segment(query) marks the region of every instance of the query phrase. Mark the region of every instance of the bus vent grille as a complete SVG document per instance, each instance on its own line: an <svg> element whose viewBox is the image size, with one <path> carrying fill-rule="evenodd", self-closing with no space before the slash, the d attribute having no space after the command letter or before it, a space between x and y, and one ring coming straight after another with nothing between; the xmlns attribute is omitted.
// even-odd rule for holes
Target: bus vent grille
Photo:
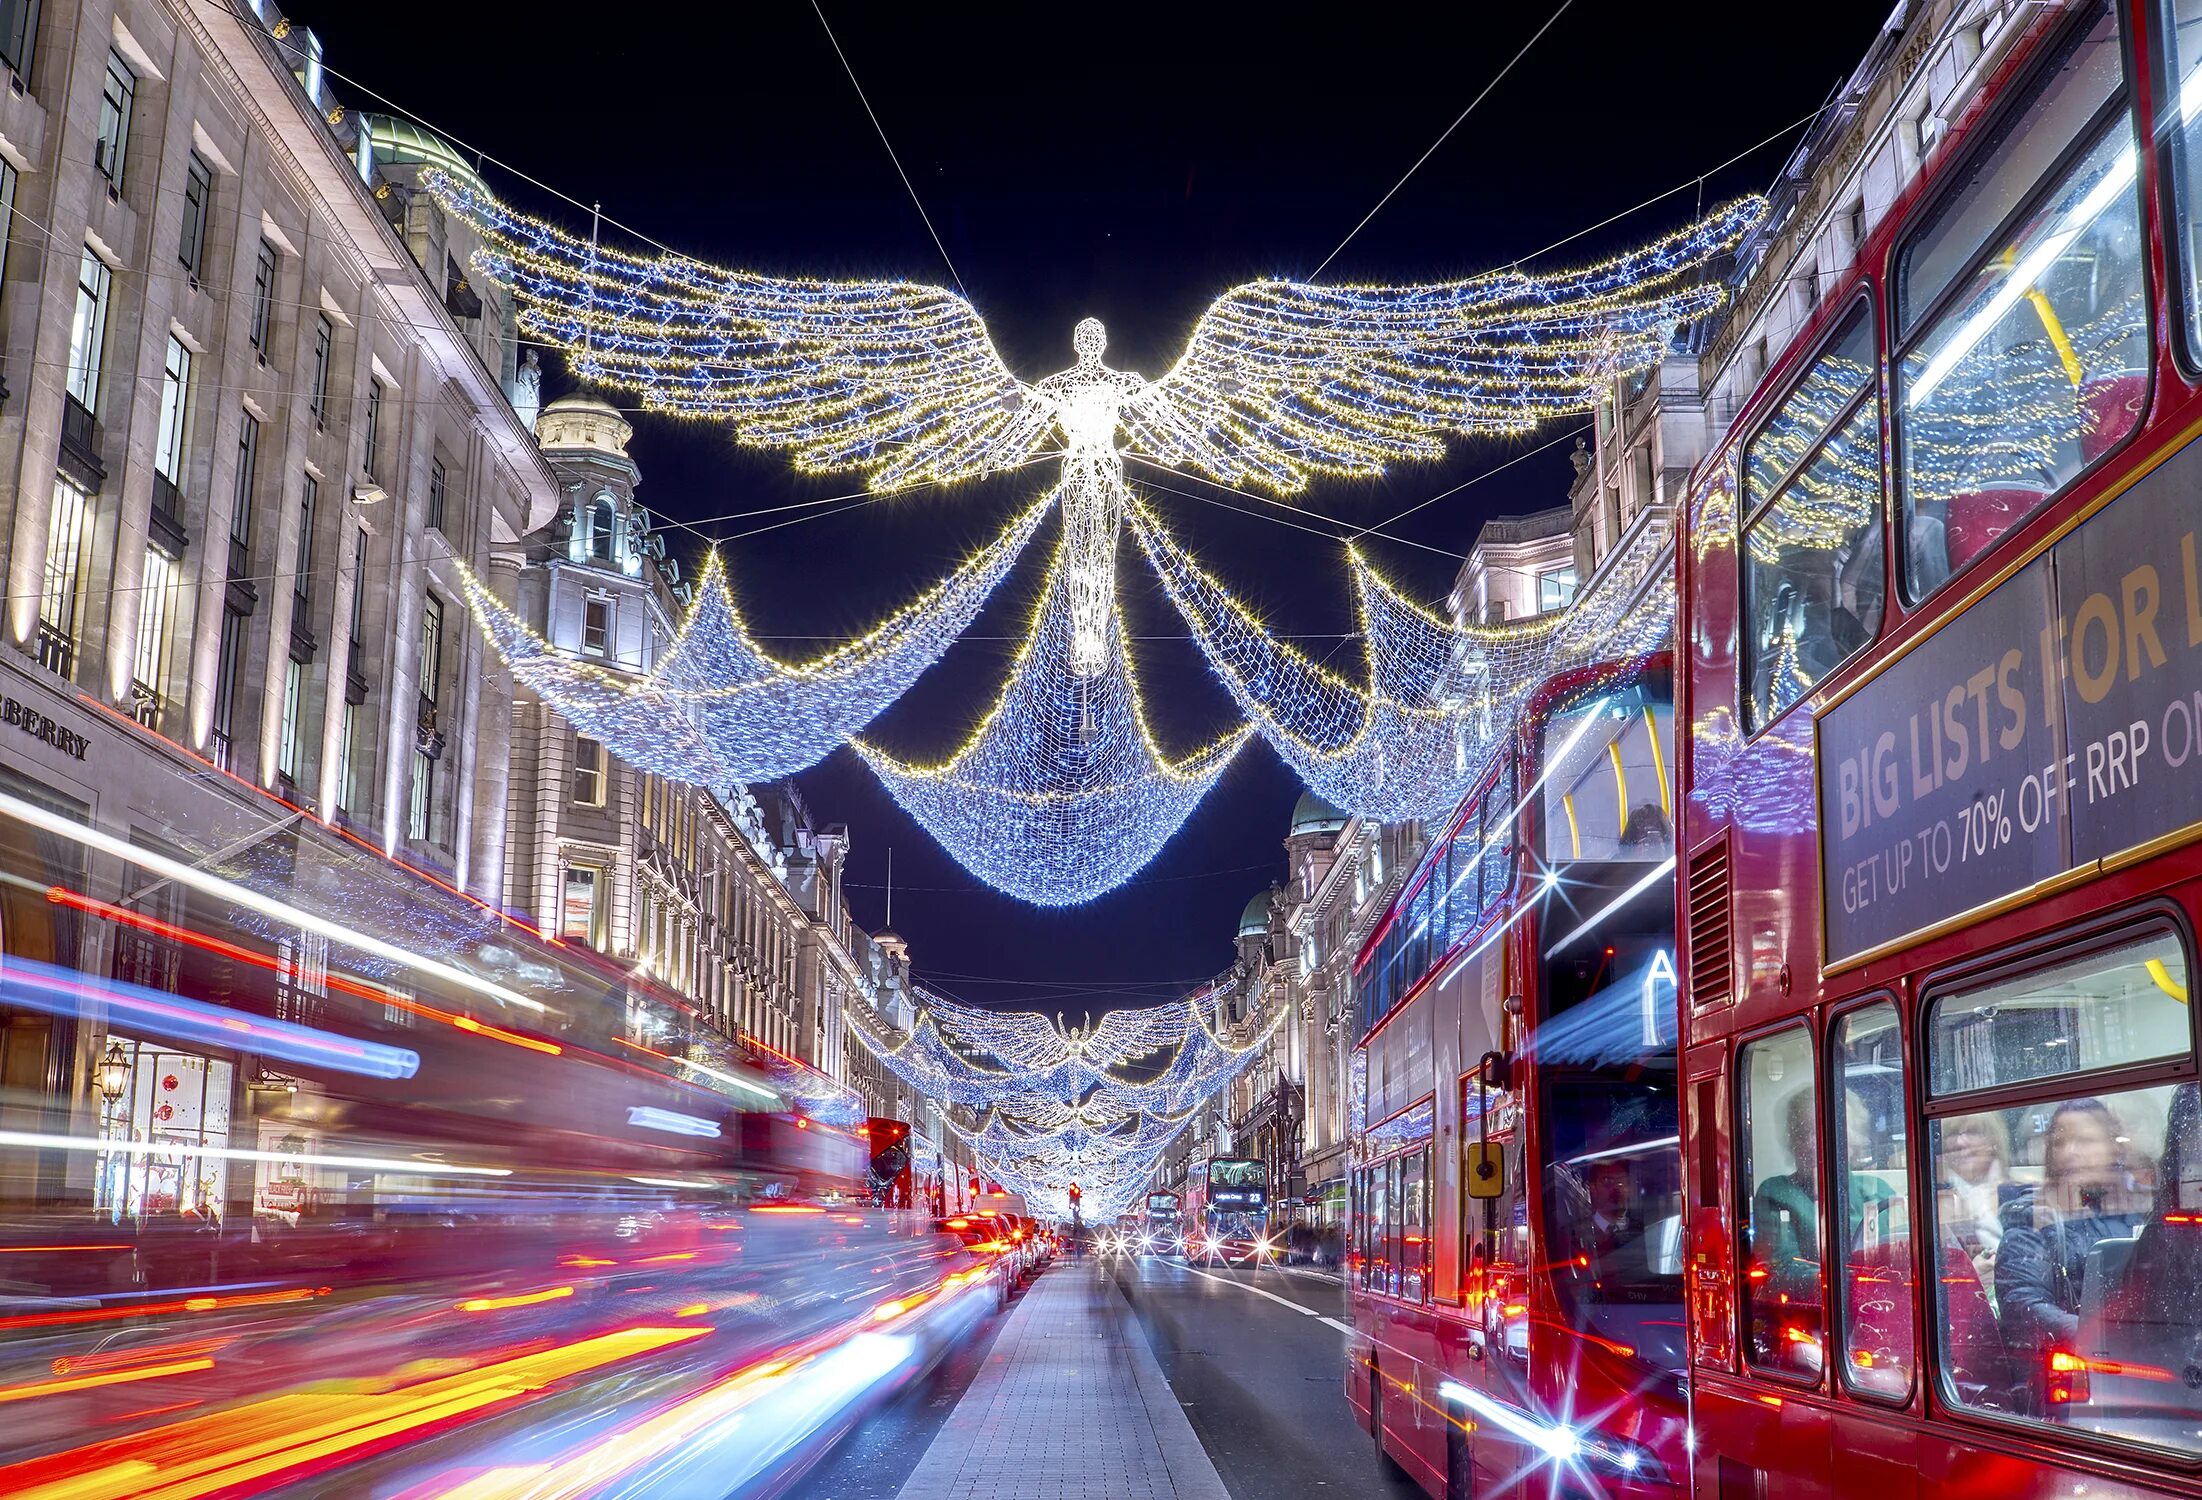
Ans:
<svg viewBox="0 0 2202 1500"><path fill-rule="evenodd" d="M1729 846L1725 839L1692 858L1688 873L1688 919L1690 962L1689 987L1693 1006L1700 1008L1726 1003L1732 996L1731 876Z"/></svg>

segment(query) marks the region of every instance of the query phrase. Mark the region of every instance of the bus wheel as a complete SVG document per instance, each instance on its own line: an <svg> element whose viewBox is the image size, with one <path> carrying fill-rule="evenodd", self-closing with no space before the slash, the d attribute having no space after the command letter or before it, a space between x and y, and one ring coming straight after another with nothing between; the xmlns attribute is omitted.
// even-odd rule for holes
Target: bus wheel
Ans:
<svg viewBox="0 0 2202 1500"><path fill-rule="evenodd" d="M1372 1362L1369 1380L1369 1403L1370 1424L1379 1472L1389 1475L1399 1471L1399 1464L1386 1452L1382 1411L1381 1379L1377 1367Z"/></svg>
<svg viewBox="0 0 2202 1500"><path fill-rule="evenodd" d="M1470 1500L1473 1486L1466 1435L1459 1424L1447 1421L1447 1449L1446 1492L1447 1500Z"/></svg>

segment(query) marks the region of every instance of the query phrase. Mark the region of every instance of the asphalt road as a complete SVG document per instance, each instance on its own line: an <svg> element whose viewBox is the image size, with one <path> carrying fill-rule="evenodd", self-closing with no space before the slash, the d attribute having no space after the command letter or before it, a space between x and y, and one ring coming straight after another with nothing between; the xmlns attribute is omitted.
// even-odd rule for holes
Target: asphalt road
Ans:
<svg viewBox="0 0 2202 1500"><path fill-rule="evenodd" d="M1129 1303L1167 1380L1233 1500L1302 1500L1330 1496L1353 1500L1418 1500L1422 1492L1395 1469L1379 1469L1368 1435L1356 1425L1343 1393L1344 1291L1333 1281L1287 1269L1226 1270L1149 1257L1117 1260L1107 1266ZM869 1414L815 1465L781 1489L792 1500L894 1500L980 1369L1008 1313L993 1314L928 1376ZM1047 1274L1082 1274L1067 1264Z"/></svg>
<svg viewBox="0 0 2202 1500"><path fill-rule="evenodd" d="M930 1373L871 1411L814 1465L779 1488L786 1500L894 1500L982 1367L1000 1329L1018 1304L1014 1298L1007 1309L994 1313L955 1346Z"/></svg>
<svg viewBox="0 0 2202 1500"><path fill-rule="evenodd" d="M1113 1269L1175 1394L1234 1500L1291 1500L1320 1496L1407 1500L1422 1492L1396 1469L1379 1468L1369 1436L1357 1425L1343 1391L1346 1296L1338 1283L1287 1269L1227 1270L1144 1256L1118 1261Z"/></svg>

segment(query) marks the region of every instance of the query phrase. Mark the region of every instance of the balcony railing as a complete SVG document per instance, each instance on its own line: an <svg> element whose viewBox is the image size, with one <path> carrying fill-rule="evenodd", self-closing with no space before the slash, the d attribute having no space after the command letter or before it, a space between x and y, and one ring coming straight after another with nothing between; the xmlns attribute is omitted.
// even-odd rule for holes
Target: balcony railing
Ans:
<svg viewBox="0 0 2202 1500"><path fill-rule="evenodd" d="M61 466L86 489L96 491L105 481L106 473L99 451L101 444L100 425L92 412L72 395L64 398L61 440Z"/></svg>
<svg viewBox="0 0 2202 1500"><path fill-rule="evenodd" d="M36 651L39 662L46 669L65 679L70 679L73 675L75 644L69 633L42 618L38 623L36 634Z"/></svg>

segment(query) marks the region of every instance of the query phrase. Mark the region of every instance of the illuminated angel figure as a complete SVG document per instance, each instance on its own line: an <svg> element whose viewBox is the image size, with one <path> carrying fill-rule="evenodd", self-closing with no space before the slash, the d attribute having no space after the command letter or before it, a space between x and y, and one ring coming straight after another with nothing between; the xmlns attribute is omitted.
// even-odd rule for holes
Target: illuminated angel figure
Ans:
<svg viewBox="0 0 2202 1500"><path fill-rule="evenodd" d="M861 470L876 491L973 477L1060 455L1074 671L1088 677L1104 670L1115 539L1128 497L1125 459L1290 494L1319 474L1373 476L1395 461L1439 458L1448 434L1519 434L1556 415L1588 410L1603 382L1656 361L1672 328L1716 306L1720 289L1696 274L1761 217L1763 203L1744 199L1658 241L1593 267L1544 275L1509 269L1442 284L1384 287L1253 281L1223 294L1201 316L1178 362L1156 380L1104 366L1105 330L1092 318L1076 326L1074 367L1033 384L1012 375L970 302L945 288L900 281L830 282L762 276L675 256L629 257L515 212L471 182L433 173L430 188L485 235L484 271L515 294L521 333L567 350L580 377L636 391L649 407L730 421L743 442L787 449L806 471Z"/></svg>

